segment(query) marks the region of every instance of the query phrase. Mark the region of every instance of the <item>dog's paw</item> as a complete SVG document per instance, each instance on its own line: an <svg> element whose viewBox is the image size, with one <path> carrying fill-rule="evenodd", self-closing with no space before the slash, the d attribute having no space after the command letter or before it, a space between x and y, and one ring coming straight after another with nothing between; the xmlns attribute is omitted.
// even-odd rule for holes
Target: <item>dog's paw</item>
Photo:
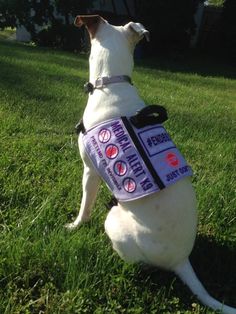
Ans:
<svg viewBox="0 0 236 314"><path fill-rule="evenodd" d="M78 229L79 227L82 223L83 222L77 223L71 222L73 223L69 223L65 224L65 228L69 231L72 231Z"/></svg>

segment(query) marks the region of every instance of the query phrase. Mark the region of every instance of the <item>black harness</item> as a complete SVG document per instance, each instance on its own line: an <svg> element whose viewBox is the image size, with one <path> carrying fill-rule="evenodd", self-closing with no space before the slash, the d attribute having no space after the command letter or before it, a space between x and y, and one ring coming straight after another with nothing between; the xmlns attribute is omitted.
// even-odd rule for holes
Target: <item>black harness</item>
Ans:
<svg viewBox="0 0 236 314"><path fill-rule="evenodd" d="M146 107L145 107L138 111L137 111L135 115L130 118L130 120L135 127L140 128L150 125L160 124L164 122L168 119L167 111L166 110L163 106L159 105L150 105ZM83 119L79 119L81 120L76 124L75 128L77 135L78 133L79 136L80 132L84 133L87 131L86 130L84 126Z"/></svg>

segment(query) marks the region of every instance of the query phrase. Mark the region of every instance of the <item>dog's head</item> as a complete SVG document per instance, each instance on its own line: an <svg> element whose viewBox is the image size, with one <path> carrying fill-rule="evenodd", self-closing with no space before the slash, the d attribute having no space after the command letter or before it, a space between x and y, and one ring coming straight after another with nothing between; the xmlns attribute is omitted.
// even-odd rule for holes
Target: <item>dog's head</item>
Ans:
<svg viewBox="0 0 236 314"><path fill-rule="evenodd" d="M144 37L149 41L149 33L142 24L131 22L123 26L114 26L108 23L108 22L98 15L82 15L75 18L75 25L78 27L85 25L90 35L91 43L90 66L90 71L91 79L101 76L108 75L131 75L133 67L133 52L136 44Z"/></svg>
<svg viewBox="0 0 236 314"><path fill-rule="evenodd" d="M80 15L75 18L75 23L74 21L75 26L80 27L83 25L85 25L89 32L90 36L91 39L95 38L100 25L101 24L108 24L108 22L98 15ZM120 26L126 34L127 37L130 42L133 42L134 46L136 44L145 36L148 41L149 41L149 31L146 30L143 25L139 23L130 22L124 26Z"/></svg>

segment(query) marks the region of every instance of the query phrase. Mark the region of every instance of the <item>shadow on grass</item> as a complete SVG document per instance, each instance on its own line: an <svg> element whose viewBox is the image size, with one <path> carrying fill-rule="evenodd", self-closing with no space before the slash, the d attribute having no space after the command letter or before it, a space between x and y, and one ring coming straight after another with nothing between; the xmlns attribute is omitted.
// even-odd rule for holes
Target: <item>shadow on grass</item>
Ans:
<svg viewBox="0 0 236 314"><path fill-rule="evenodd" d="M236 78L236 60L228 60L225 56L217 54L213 55L201 53L196 50L192 50L184 55L173 56L173 55L157 55L154 57L143 58L135 60L136 67L138 66L150 69L154 69L173 72L188 73L195 73L203 76L222 77L234 79ZM17 42L11 42L0 40L1 49L2 48L6 49L8 57L10 55L17 56L18 58L25 59L25 54L29 53L36 58L42 58L43 54L45 59L50 55L54 55L53 63L70 67L77 68L80 66L84 67L86 62L86 66L88 69L88 54L80 54L79 58L75 58L75 54L71 52L61 51L56 49L41 47L30 46L26 44L22 44Z"/></svg>
<svg viewBox="0 0 236 314"><path fill-rule="evenodd" d="M197 239L194 249L191 255L191 261L193 265L195 270L202 282L210 293L215 297L220 300L224 300L225 303L230 305L236 307L235 290L236 292L236 250L235 245L231 247L229 241L227 244L218 242L212 237L204 237L202 236Z"/></svg>
<svg viewBox="0 0 236 314"><path fill-rule="evenodd" d="M136 60L136 65L141 67L159 70L173 72L188 73L192 73L200 75L204 77L212 76L213 77L223 77L232 79L236 79L236 61L229 61L223 56L216 56L200 53L196 51L192 51L184 55L176 57L165 55L158 55L153 58L145 58L142 60Z"/></svg>
<svg viewBox="0 0 236 314"><path fill-rule="evenodd" d="M214 238L203 236L199 236L196 241L195 245L190 257L191 263L199 279L209 293L211 295L219 301L236 308L235 292L236 290L236 249L225 244L217 242ZM149 276L150 282L154 290L153 292L158 291L162 286L166 286L167 291L173 283L173 288L170 292L170 296L178 297L182 303L186 306L186 310L191 308L191 304L195 302L201 304L193 295L187 286L184 285L180 279L174 280L174 276L173 273L153 268L141 269L137 277L137 281Z"/></svg>

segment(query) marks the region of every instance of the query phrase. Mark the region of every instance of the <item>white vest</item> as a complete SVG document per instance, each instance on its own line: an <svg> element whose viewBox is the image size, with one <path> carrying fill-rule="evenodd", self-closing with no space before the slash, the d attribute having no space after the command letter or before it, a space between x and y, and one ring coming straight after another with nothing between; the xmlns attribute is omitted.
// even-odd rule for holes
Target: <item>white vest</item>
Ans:
<svg viewBox="0 0 236 314"><path fill-rule="evenodd" d="M122 117L106 121L86 131L82 136L86 151L98 172L102 177L118 201L129 201L140 198L159 191L172 184L184 177L192 175L192 171L164 128L162 124L150 125L140 128L136 128L127 117Z"/></svg>

